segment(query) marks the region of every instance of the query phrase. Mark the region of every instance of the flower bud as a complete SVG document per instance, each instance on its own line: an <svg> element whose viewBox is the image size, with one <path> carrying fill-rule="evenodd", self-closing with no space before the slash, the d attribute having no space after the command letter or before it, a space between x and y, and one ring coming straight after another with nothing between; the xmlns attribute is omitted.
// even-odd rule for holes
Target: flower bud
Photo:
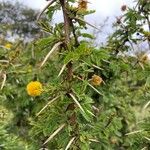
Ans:
<svg viewBox="0 0 150 150"><path fill-rule="evenodd" d="M97 75L93 75L91 81L92 85L97 86L99 86L103 81L101 77Z"/></svg>

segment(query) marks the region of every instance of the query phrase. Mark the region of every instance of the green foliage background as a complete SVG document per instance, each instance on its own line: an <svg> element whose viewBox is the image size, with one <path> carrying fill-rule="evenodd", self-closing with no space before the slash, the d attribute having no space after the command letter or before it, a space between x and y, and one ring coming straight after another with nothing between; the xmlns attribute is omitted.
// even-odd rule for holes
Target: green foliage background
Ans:
<svg viewBox="0 0 150 150"><path fill-rule="evenodd" d="M134 8L127 8L122 19L113 26L117 28L109 38L107 45L103 47L93 47L93 35L82 33L82 29L86 29L88 25L84 21L84 16L94 12L85 10L80 12L75 8L67 4L68 16L76 23L71 30L70 39L70 44L65 44L65 31L63 29L65 23L61 23L51 26L48 21L39 21L39 25L43 31L48 32L44 37L27 44L21 41L15 41L10 49L5 47L5 44L8 43L7 39L1 39L0 56L0 86L4 81L4 77L6 74L6 80L4 86L0 91L0 149L9 150L36 150L40 149L59 150L65 149L71 138L75 138L69 149L78 150L106 150L142 150L140 149L148 150L150 147L150 122L149 101L150 95L149 91L150 85L150 64L147 55L139 52L133 56L124 52L131 52L135 46L142 42L149 43L149 32L142 28L145 22L149 27L149 12L150 5L149 1L139 0ZM39 97L30 97L26 91L26 87L29 82L35 80L40 81L43 85L45 91ZM59 10L61 6L60 1L56 1L53 5L48 8L47 13L51 21L55 10ZM58 49L54 51L50 57L41 68L40 66L53 46L60 42L64 43ZM104 82L99 86L92 86L90 80L94 74L100 76ZM65 124L64 128L51 140L43 144L62 124ZM59 97L40 114L37 117L37 113L49 102L58 96ZM73 74L70 81L68 76L69 72L67 66L71 61ZM64 64L66 66L61 75L57 77ZM73 94L79 104L75 103L70 94ZM141 35L141 38L132 36L137 33ZM69 0L72 5L76 1ZM77 38L82 37L81 40L76 39ZM83 111L79 106L83 107ZM63 45L67 45L67 48Z"/></svg>

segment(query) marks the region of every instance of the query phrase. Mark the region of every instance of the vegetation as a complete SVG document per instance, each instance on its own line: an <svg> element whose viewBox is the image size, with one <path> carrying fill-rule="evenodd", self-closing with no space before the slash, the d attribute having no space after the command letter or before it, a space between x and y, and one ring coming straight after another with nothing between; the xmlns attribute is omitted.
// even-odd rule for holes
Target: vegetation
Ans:
<svg viewBox="0 0 150 150"><path fill-rule="evenodd" d="M125 5L121 7L123 13L122 17L117 19L114 25L115 31L110 37L106 45L102 47L97 47L93 46L94 35L88 34L85 30L89 26L95 27L84 20L85 16L95 12L87 9L88 1L82 0L78 1L78 6L74 6L76 0L52 0L47 7L38 17L38 24L45 36L41 37L27 44L22 41L18 41L11 43L5 37L1 39L0 56L0 149L9 150L36 150L40 149L57 150L67 149L76 150L148 150L150 147L150 116L149 107L150 103L149 98L150 79L149 75L150 69L150 65L148 56L146 52L149 50L150 35L150 31L145 28L145 26L150 26L149 16L150 0L138 0L133 8L129 8ZM56 11L61 11L65 21L52 25L47 21L51 21ZM45 10L47 15L47 20L40 21ZM145 48L135 50L143 44Z"/></svg>
<svg viewBox="0 0 150 150"><path fill-rule="evenodd" d="M39 11L37 10L32 9L18 2L13 3L10 1L5 1L0 3L0 31L1 35L0 37L4 39L12 39L12 36L14 40L19 39L29 40L37 38L41 36L40 28L38 26L36 22L36 18ZM47 18L44 16L42 16L41 20L45 20Z"/></svg>

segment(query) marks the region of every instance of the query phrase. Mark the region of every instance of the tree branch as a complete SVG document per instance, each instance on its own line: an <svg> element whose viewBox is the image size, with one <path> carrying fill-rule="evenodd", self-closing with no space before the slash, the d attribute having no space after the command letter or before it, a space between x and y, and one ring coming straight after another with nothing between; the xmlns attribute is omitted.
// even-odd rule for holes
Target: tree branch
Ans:
<svg viewBox="0 0 150 150"><path fill-rule="evenodd" d="M65 42L67 46L70 42L70 19L67 12L66 5L66 0L60 0L60 3L62 8L64 20L64 24L65 36Z"/></svg>
<svg viewBox="0 0 150 150"><path fill-rule="evenodd" d="M55 2L55 0L51 0L43 9L39 14L37 17L37 21L39 21L40 18L47 8Z"/></svg>

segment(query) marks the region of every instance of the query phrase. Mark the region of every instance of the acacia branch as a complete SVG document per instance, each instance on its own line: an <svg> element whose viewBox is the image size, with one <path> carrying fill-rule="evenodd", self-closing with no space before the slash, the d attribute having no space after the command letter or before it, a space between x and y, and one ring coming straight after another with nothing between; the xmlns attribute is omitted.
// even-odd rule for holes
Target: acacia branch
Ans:
<svg viewBox="0 0 150 150"><path fill-rule="evenodd" d="M67 4L66 0L59 0L62 8L64 20L64 24L65 38L65 43L66 45L65 46L66 50L69 50L68 45L69 47L69 43L71 42L70 36L71 32L70 33L71 25L71 20L68 14L68 11L66 5ZM67 67L68 71L67 69L68 73L67 77L68 81L71 81L73 73L72 72L72 64L73 63L69 62L66 67Z"/></svg>
<svg viewBox="0 0 150 150"><path fill-rule="evenodd" d="M40 18L47 8L55 2L55 0L51 0L43 9L38 15L37 17L37 21L39 21Z"/></svg>
<svg viewBox="0 0 150 150"><path fill-rule="evenodd" d="M149 33L150 31L150 23L149 16L146 16L147 21L148 25ZM150 48L150 40L148 36L147 41L148 39L149 50Z"/></svg>
<svg viewBox="0 0 150 150"><path fill-rule="evenodd" d="M70 42L70 19L67 12L66 5L66 0L60 0L60 3L62 8L64 20L64 24L65 36L65 42L67 46Z"/></svg>
<svg viewBox="0 0 150 150"><path fill-rule="evenodd" d="M102 31L96 27L88 22L87 22L84 20L80 18L76 17L74 19L85 23L86 24L100 31Z"/></svg>

